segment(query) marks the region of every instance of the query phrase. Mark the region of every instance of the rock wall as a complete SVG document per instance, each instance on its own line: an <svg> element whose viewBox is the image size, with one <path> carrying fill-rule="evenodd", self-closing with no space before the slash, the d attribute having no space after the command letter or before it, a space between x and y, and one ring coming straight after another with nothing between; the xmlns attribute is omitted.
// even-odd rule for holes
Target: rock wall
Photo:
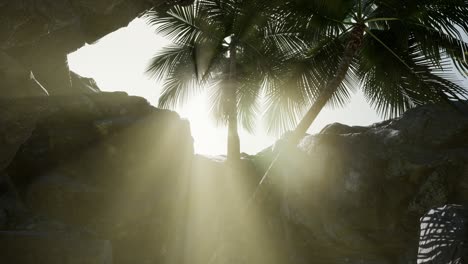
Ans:
<svg viewBox="0 0 468 264"><path fill-rule="evenodd" d="M185 202L187 178L193 155L193 145L188 122L180 119L176 113L154 108L144 99L120 93L100 93L90 95L1 100L0 136L2 146L0 156L0 231L0 244L2 251L9 252L9 260L2 252L1 263L176 263L175 254L168 254L181 242L176 240L184 214L183 207L176 211L172 205Z"/></svg>
<svg viewBox="0 0 468 264"><path fill-rule="evenodd" d="M67 55L87 43L91 44L100 38L124 26L150 8L164 9L176 4L190 4L192 1L176 0L169 1L157 0L14 0L0 0L0 88L5 98L5 91L12 91L26 89L20 84L12 86L5 85L5 79L15 78L8 75L8 71L2 70L2 65L10 64L5 57L21 65L28 74L22 77L26 80L29 76L29 71L33 72L39 82L52 94L59 94L82 93L72 88L67 62ZM31 93L20 91L14 95L31 95Z"/></svg>
<svg viewBox="0 0 468 264"><path fill-rule="evenodd" d="M250 200L257 184L277 151L281 149L281 142L253 156L245 156L233 175L223 170L222 158L196 157L191 180L202 187L191 186L192 193L206 192L204 196L194 196L201 201L196 211L188 215L191 231L187 236L188 249L183 252L191 257L189 263L246 263L266 264L305 263L338 264L344 263L363 264L407 264L417 262L421 217L431 209L448 204L468 205L468 105L461 103L454 108L441 105L429 105L410 110L401 117L366 127L351 127L340 124L329 125L321 133L305 137L297 149L285 153L253 200Z"/></svg>
<svg viewBox="0 0 468 264"><path fill-rule="evenodd" d="M401 117L367 127L351 127L340 124L329 125L320 134L308 136L301 142L299 150L289 153L281 162L280 169L270 182L282 184L280 199L272 200L278 209L270 214L271 218L287 219L290 241L284 234L279 237L285 242L283 249L289 244L292 249L286 254L297 263L415 263L418 249L419 220L429 209L449 204L468 205L468 104L458 103L456 109L440 105L429 105L410 110ZM253 158L259 165L264 160L269 160L272 153L271 147ZM286 230L278 222L276 230Z"/></svg>
<svg viewBox="0 0 468 264"><path fill-rule="evenodd" d="M418 255L419 219L431 209L448 204L468 205L468 105L459 103L456 109L440 105L429 105L410 110L401 117L367 127L350 127L334 123L316 135L306 136L297 149L286 152L252 203L251 210L244 211L260 178L280 144L252 156L244 156L234 173L227 173L222 158L194 156L189 124L173 112L153 108L144 99L120 93L98 93L78 96L58 96L0 100L0 254L2 263L187 263L196 264L213 263L277 264L292 263L355 263L374 264L415 263Z"/></svg>

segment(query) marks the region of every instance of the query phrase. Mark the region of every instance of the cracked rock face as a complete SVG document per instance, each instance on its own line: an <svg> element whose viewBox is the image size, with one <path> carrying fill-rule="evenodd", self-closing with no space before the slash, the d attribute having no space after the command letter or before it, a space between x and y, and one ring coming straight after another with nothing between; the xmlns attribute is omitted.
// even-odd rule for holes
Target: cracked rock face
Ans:
<svg viewBox="0 0 468 264"><path fill-rule="evenodd" d="M193 155L193 145L188 124L174 113L152 107L144 99L120 93L100 93L76 96L48 97L0 100L0 228L9 232L0 234L0 244L14 246L10 237L20 235L36 253L43 240L51 242L47 237L37 235L44 233L59 241L93 246L82 250L97 262L110 255L109 242L112 247L113 263L208 263L219 243L220 228L225 227L224 219L237 219L247 200L233 207L222 206L227 192L234 190L231 179L223 177L223 161ZM221 260L212 263L237 264L331 263L396 264L415 263L418 251L419 219L431 209L448 204L468 205L468 107L464 104L457 104L458 111L439 105L428 105L408 111L402 117L365 127L350 127L339 124L331 124L319 134L305 137L298 148L281 159L278 172L270 176L256 203L262 232L276 244L275 252L270 248L259 245L257 236L243 228L236 231L235 239L225 246L233 252L233 259ZM273 147L253 156L243 157L238 177L243 177L238 186L246 194L252 194L271 158ZM200 208L189 210L175 206L194 198L191 194L204 192L193 184L199 180L214 190ZM182 260L181 248L192 254L194 258ZM69 256L74 255L53 241L58 251ZM187 233L193 239L187 245ZM271 253L286 257L281 259ZM228 229L221 232L234 232Z"/></svg>
<svg viewBox="0 0 468 264"><path fill-rule="evenodd" d="M188 123L173 112L154 108L143 98L129 96L124 93L98 93L75 96L58 96L0 100L0 206L0 246L10 254L2 254L5 263L38 263L61 264L65 258L67 263L178 263L167 259L167 252L175 247L174 238L180 228L179 222L184 220L183 213L175 212L172 206L184 200L184 184L193 155L193 144Z"/></svg>
<svg viewBox="0 0 468 264"><path fill-rule="evenodd" d="M458 204L468 204L467 187L465 183L468 179L467 169L468 159L468 107L459 103L459 111L455 111L451 108L438 105L429 105L408 111L400 118L371 126L367 128L347 128L335 133L333 124L323 130L321 134L307 138L303 142L302 148L307 154L309 173L307 177L313 184L306 186L293 186L299 195L295 197L309 206L293 207L298 216L297 222L313 229L317 227L317 216L322 219L319 222L330 241L341 241L343 248L353 248L364 257L380 252L382 259L381 263L404 263L405 255L411 259L417 247L417 237L420 217L432 208L451 203Z"/></svg>
<svg viewBox="0 0 468 264"><path fill-rule="evenodd" d="M167 8L173 4L185 3L183 1L141 0L24 0L18 1L0 0L0 46L2 50L7 50L31 45L38 42L47 41L54 43L67 45L52 47L66 53L70 53L86 43L90 44L121 27L125 26L132 20L151 8Z"/></svg>
<svg viewBox="0 0 468 264"><path fill-rule="evenodd" d="M14 0L0 0L0 54L4 53L13 58L28 71L32 71L40 83L53 94L59 94L82 93L72 88L71 78L66 60L68 54L80 48L86 43L91 44L106 35L124 26L150 8L166 9L175 4L190 4L190 1L176 0L171 1L159 0ZM3 72L1 66L4 61L0 55L0 89L4 90L10 88L2 79ZM15 88L10 90L24 89L19 83Z"/></svg>
<svg viewBox="0 0 468 264"><path fill-rule="evenodd" d="M320 134L308 136L301 142L299 150L288 155L280 166L282 170L282 177L287 178L286 197L279 200L287 204L288 212L286 216L280 210L279 214L290 222L289 233L294 249L291 254L304 263L315 261L322 263L349 263L340 261L346 259L351 263L415 263L418 246L419 219L432 208L440 207L446 204L468 205L468 106L464 103L459 103L456 111L450 107L439 105L428 105L407 111L402 117L365 127L350 127L340 124L329 125ZM271 155L271 148L256 156L257 159ZM278 215L272 214L271 219L279 218Z"/></svg>

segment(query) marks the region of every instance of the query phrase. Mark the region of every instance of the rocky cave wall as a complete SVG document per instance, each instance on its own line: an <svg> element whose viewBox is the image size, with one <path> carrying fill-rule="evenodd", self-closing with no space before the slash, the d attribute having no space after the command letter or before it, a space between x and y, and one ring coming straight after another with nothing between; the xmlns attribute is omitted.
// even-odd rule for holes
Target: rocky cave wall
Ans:
<svg viewBox="0 0 468 264"><path fill-rule="evenodd" d="M34 74L35 79L51 94L87 93L92 92L71 77L67 63L67 55L81 47L86 43L91 44L106 35L124 26L151 8L165 9L175 4L190 4L192 1L182 0L68 0L0 0L0 88L2 97L43 95L42 91L38 89L36 83L29 84L30 72Z"/></svg>
<svg viewBox="0 0 468 264"><path fill-rule="evenodd" d="M0 244L2 259L8 263L179 263L206 264L212 258L221 243L231 251L212 263L325 263L406 264L415 262L418 250L419 220L429 209L449 204L468 205L468 107L464 104L458 104L458 111L446 106L430 105L410 110L400 118L366 127L350 127L339 124L331 124L319 134L305 137L298 149L288 153L268 180L255 202L260 228L278 246L273 250L259 243L259 237L243 225L233 236L228 236L230 224L236 223L245 201L241 201L241 207L225 207L228 193L241 191L249 197L278 147L271 147L253 156L244 156L241 169L236 173L244 185L234 189L230 178L224 176L222 159L195 156L188 122L180 119L176 113L151 107L146 100L121 93L98 93L78 96L58 96L17 99L2 99L0 105ZM187 207L196 204L195 198L210 188L213 192L197 207ZM273 252L284 257L275 258ZM229 228L221 232L220 227Z"/></svg>
<svg viewBox="0 0 468 264"><path fill-rule="evenodd" d="M153 108L143 99L120 93L91 93L98 89L93 82L69 72L66 62L67 54L127 24L151 7L168 8L167 1L135 0L0 0L0 206L0 247L4 263L201 263L208 263L218 242L219 222L214 216L226 212L216 209L216 202L222 200L229 186L223 178L222 163L205 157L193 157L193 146L188 123L171 112ZM468 205L468 107L461 103L456 110L444 106L430 105L408 111L400 118L366 127L350 127L339 124L330 125L319 134L306 137L298 149L288 154L275 178L287 176L288 180L280 180L287 194L279 197L268 186L258 202L260 208L265 208L265 232L273 234L287 259L272 260L270 254L246 235L234 246L237 259L220 259L215 263L358 263L373 264L414 263L417 252L419 218L431 208L453 203ZM187 260L176 250L186 247L184 238L188 222L193 220L184 207L173 206L187 200L188 183L199 179L216 186L223 186L207 207L201 209L203 231L192 233L194 237L206 242L189 246L194 258ZM241 177L245 178L247 193L251 192L274 153L272 147L256 155L244 157ZM205 167L203 174L194 172L196 167ZM46 98L41 86L54 95Z"/></svg>
<svg viewBox="0 0 468 264"><path fill-rule="evenodd" d="M428 105L407 111L402 117L365 127L351 127L337 123L327 126L320 134L308 136L303 139L298 150L287 155L279 167L283 168L279 176L287 177L286 187L288 195L278 203L284 208L287 204L287 216L284 209L272 214L285 216L290 224L289 236L294 237L292 251L287 254L294 256L298 263L309 263L313 260L322 263L416 263L420 225L418 220L431 209L448 204L468 205L468 105L463 102L456 104L455 108L444 105ZM271 148L257 155L254 160L271 159L272 152ZM467 251L448 249L448 254L467 254ZM453 263L448 258L433 263Z"/></svg>
<svg viewBox="0 0 468 264"><path fill-rule="evenodd" d="M184 218L184 208L175 209L174 204L186 202L188 175L193 155L193 144L188 122L180 119L176 113L154 108L143 98L127 96L123 93L98 93L89 95L40 97L21 99L0 99L0 136L0 263L61 263L178 263L177 255L170 251L180 247L176 238Z"/></svg>
<svg viewBox="0 0 468 264"><path fill-rule="evenodd" d="M223 242L232 250L224 251L213 263L317 263L326 264L349 263L372 264L444 263L464 262L468 257L468 249L466 245L466 219L458 219L454 216L466 214L459 206L443 206L453 204L468 207L468 103L461 102L452 107L445 105L428 105L409 110L399 118L365 127L352 127L336 123L328 126L318 134L305 137L297 149L286 151L254 200L251 212L260 223L253 231L244 225L233 232L234 241ZM243 177L245 191L250 195L282 144L280 140L273 146L257 154L243 159L244 165L239 177ZM424 254L417 255L420 236L420 219L433 208L437 208L438 217L446 222L432 223L442 228L433 230L432 240L424 245ZM214 240L208 245L194 245L193 252L209 252L204 255L198 253L198 259L192 259L191 263L207 263L213 256L213 250L218 248L219 241ZM205 238L217 231L208 216L204 221L209 224L198 226L204 233L198 237ZM235 223L244 207L234 209L226 217ZM204 163L216 167L216 162L198 158L197 164ZM214 199L220 201L226 198L226 191ZM211 176L212 183L220 184L218 178ZM202 215L215 215L208 208ZM267 235L268 239L262 242L259 234ZM451 237L441 237L442 233L452 233ZM221 175L221 170L218 164L218 171L213 175ZM229 183L224 188L233 189ZM450 228L450 222L458 224ZM435 249L432 253L427 248Z"/></svg>

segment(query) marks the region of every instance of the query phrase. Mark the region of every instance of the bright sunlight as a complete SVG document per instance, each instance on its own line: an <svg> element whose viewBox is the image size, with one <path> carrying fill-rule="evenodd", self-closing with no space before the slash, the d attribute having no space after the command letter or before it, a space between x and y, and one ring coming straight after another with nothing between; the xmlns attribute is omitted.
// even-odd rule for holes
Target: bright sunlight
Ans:
<svg viewBox="0 0 468 264"><path fill-rule="evenodd" d="M156 52L170 43L165 39L154 34L154 30L142 19L136 19L125 28L119 30L105 37L93 45L87 45L68 56L70 68L82 76L94 78L100 88L104 91L124 91L130 94L144 97L156 107L162 85L150 79L145 73L149 60ZM187 104L176 109L179 114L190 121L196 153L210 155L226 154L226 140L227 130L216 125L209 111L206 94L201 93L194 98L190 98ZM317 133L326 125L333 122L338 122L350 125L368 125L382 120L369 106L360 92L356 92L350 103L345 108L335 109L324 109L309 130L309 133ZM262 126L262 122L258 120L255 134L251 134L244 130L240 130L241 146L241 151L250 154L254 154L269 146L276 141L276 138L266 134Z"/></svg>
<svg viewBox="0 0 468 264"><path fill-rule="evenodd" d="M146 0L0 1L0 86L3 90L0 119L0 263L95 264L223 264L452 263L467 258L466 242L468 216L468 42L463 38L468 32L468 0L381 1L317 0ZM89 92L89 81L70 73L70 69L83 77L93 78L103 92ZM320 134L324 127L335 122L355 127L335 125ZM80 46L108 34L94 43Z"/></svg>

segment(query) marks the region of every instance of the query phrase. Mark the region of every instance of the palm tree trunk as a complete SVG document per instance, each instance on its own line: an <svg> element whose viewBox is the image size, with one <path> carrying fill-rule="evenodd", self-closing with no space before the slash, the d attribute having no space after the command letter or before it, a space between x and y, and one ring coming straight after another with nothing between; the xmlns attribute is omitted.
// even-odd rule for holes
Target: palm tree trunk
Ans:
<svg viewBox="0 0 468 264"><path fill-rule="evenodd" d="M342 60L338 66L335 76L327 85L323 91L321 92L312 106L303 118L296 128L292 136L288 140L286 147L296 146L299 142L325 105L330 99L343 81L348 71L354 57L361 45L365 26L363 25L357 25L351 32L350 38L345 48ZM290 214L288 198L289 194L288 175L283 172L284 181L282 203L280 213L283 225L284 239L286 243L286 249L288 258L294 255L294 248L291 244L290 230L289 226L290 218ZM281 153L279 151L277 159ZM268 174L268 170L264 177ZM274 163L270 167L271 169Z"/></svg>
<svg viewBox="0 0 468 264"><path fill-rule="evenodd" d="M232 210L233 206L232 194L232 185L229 184L229 180L236 176L238 171L236 166L240 160L240 141L238 133L237 102L237 75L236 62L237 56L235 39L232 36L229 51L229 76L227 85L225 87L225 94L226 98L225 105L225 113L228 119L227 159L224 182L220 187L223 188L223 193L226 194L222 197L224 206L221 207L220 222L222 227L219 232L220 241L218 243L208 263L211 264L213 263L226 262L225 259L229 259L233 251L229 246L232 239L234 238L231 226L235 226L237 222L232 222L234 214Z"/></svg>
<svg viewBox="0 0 468 264"><path fill-rule="evenodd" d="M339 64L336 72L334 78L330 81L319 95L314 103L297 126L292 136L289 140L290 146L297 145L314 121L320 112L336 91L345 78L350 66L355 55L361 46L364 35L365 25L357 25L352 30L344 51L343 57Z"/></svg>
<svg viewBox="0 0 468 264"><path fill-rule="evenodd" d="M237 82L236 59L237 59L236 44L233 36L230 45L230 58L229 81L227 96L228 131L227 156L228 162L234 162L240 160L240 141L238 133L237 105Z"/></svg>
<svg viewBox="0 0 468 264"><path fill-rule="evenodd" d="M287 140L286 147L295 147L300 141L305 134L307 130L316 118L324 106L328 102L344 79L355 55L361 46L364 35L365 25L357 25L352 29L349 40L346 45L342 60L338 66L335 76L327 85L319 95L314 103L300 122L292 134ZM268 167L247 204L246 209L247 210L255 199L260 188L271 172L282 154L284 154L284 149L278 152Z"/></svg>

